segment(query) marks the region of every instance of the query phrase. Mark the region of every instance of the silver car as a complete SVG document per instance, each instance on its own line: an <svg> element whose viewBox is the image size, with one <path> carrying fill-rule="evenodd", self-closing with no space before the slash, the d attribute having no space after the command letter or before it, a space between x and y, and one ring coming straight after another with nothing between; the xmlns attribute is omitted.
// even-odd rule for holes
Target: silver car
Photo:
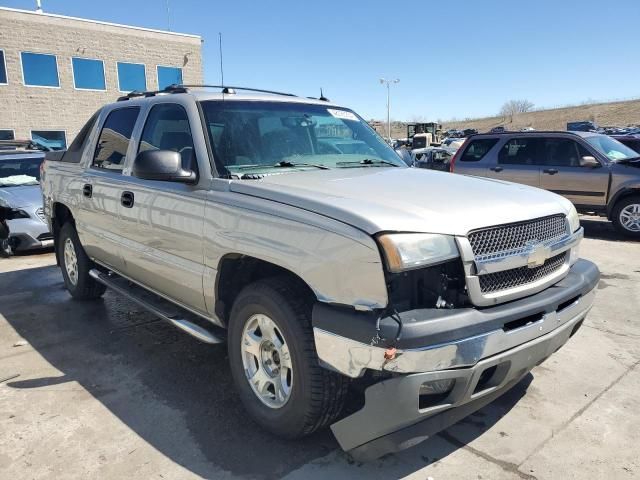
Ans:
<svg viewBox="0 0 640 480"><path fill-rule="evenodd" d="M44 153L21 150L0 150L0 205L14 209L13 219L7 221L10 232L9 244L14 251L22 251L53 246L53 238L50 232L43 213L42 195L39 183L40 173L40 166L44 159Z"/></svg>
<svg viewBox="0 0 640 480"><path fill-rule="evenodd" d="M593 263L579 258L578 247L584 233L570 201L537 188L410 167L353 110L321 100L223 87L222 93L175 85L161 92L134 93L102 108L83 128L65 153L47 153L42 175L45 212L55 237L56 253L66 288L75 299L98 299L107 287L146 308L172 325L207 343L225 343L238 398L255 422L281 438L298 438L330 425L341 447L361 461L412 446L497 398L568 341L579 328L592 305L600 273ZM353 381L359 410L341 412Z"/></svg>
<svg viewBox="0 0 640 480"><path fill-rule="evenodd" d="M591 132L554 132L532 131L482 134L470 137L458 151L450 165L452 172L509 181L545 189L563 196L573 202L577 210L582 213L594 213L608 218L620 233L640 240L640 157L638 153L609 136Z"/></svg>

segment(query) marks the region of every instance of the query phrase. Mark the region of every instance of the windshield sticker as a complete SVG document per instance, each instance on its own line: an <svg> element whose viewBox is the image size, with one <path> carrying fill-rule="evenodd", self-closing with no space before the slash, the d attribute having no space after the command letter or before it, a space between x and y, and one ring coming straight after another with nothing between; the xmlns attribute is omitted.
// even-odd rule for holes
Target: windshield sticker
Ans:
<svg viewBox="0 0 640 480"><path fill-rule="evenodd" d="M333 109L327 109L327 110L333 117L346 120L358 121L358 119L354 113L348 111Z"/></svg>

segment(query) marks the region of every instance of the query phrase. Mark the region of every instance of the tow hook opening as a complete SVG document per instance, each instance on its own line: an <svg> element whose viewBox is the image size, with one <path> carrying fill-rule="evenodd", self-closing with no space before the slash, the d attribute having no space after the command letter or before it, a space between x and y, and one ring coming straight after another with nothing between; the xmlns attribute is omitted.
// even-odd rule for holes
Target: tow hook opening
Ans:
<svg viewBox="0 0 640 480"><path fill-rule="evenodd" d="M446 400L450 395L455 385L456 379L443 379L441 380L434 380L425 382L420 386L419 393L419 410L430 408L447 404Z"/></svg>
<svg viewBox="0 0 640 480"><path fill-rule="evenodd" d="M510 362L508 361L487 368L480 374L479 379L473 391L472 397L494 388L498 386L502 383L510 369Z"/></svg>

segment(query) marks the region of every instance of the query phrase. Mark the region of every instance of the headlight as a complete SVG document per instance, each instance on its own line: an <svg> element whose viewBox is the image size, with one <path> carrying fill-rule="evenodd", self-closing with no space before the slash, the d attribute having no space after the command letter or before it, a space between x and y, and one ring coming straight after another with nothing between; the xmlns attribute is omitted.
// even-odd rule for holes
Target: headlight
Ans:
<svg viewBox="0 0 640 480"><path fill-rule="evenodd" d="M433 234L407 233L405 234L383 234L378 239L384 253L389 271L395 273L445 261L460 256L453 236Z"/></svg>
<svg viewBox="0 0 640 480"><path fill-rule="evenodd" d="M576 232L580 227L580 222L578 214L574 206L570 205L570 210L567 216L570 225L571 233Z"/></svg>

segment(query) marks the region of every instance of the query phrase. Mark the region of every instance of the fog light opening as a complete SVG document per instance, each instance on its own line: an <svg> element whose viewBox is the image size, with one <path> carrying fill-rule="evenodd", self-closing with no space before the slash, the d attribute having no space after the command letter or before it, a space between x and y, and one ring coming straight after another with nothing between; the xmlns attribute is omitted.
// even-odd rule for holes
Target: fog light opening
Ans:
<svg viewBox="0 0 640 480"><path fill-rule="evenodd" d="M455 379L444 379L440 380L436 380L425 382L420 386L419 393L419 408L420 410L446 404L446 400L449 396L455 384Z"/></svg>

